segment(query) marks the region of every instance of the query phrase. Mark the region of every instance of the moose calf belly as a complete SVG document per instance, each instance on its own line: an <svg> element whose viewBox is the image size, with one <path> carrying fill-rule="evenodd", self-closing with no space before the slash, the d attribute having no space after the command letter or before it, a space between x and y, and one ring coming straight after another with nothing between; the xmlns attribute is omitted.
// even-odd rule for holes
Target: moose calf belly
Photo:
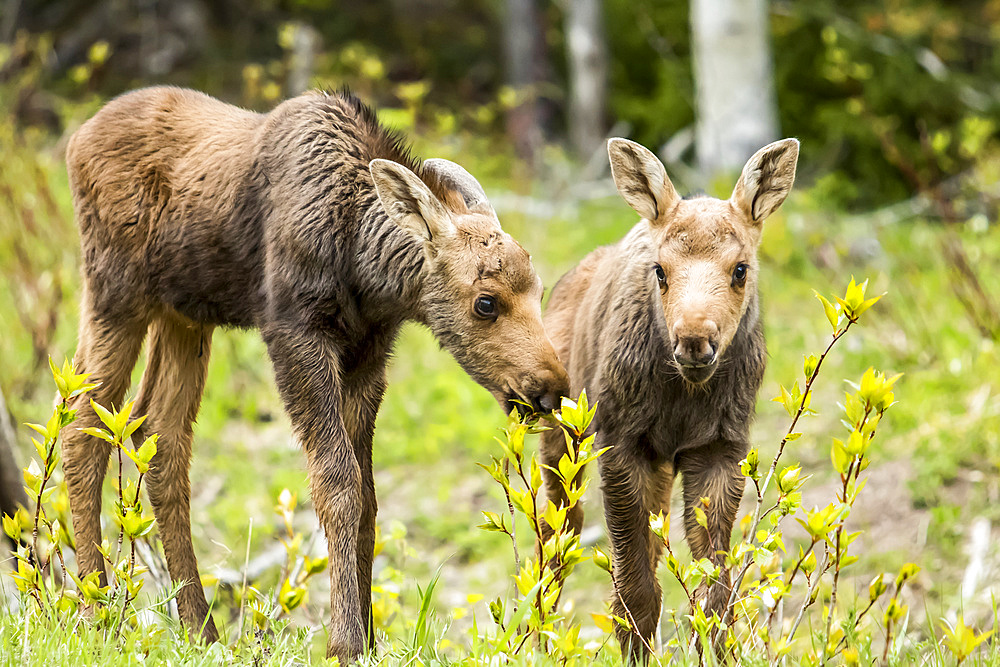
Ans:
<svg viewBox="0 0 1000 667"><path fill-rule="evenodd" d="M181 221L171 229L165 230L152 239L149 247L150 297L171 307L192 320L214 325L248 327L253 325L260 301L261 273L260 243L254 230L229 232L208 220L189 219Z"/></svg>

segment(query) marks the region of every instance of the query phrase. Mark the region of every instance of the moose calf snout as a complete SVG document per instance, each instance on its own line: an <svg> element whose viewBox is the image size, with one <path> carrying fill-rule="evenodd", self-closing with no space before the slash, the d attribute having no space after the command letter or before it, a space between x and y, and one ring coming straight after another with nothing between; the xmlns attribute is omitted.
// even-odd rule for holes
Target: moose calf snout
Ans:
<svg viewBox="0 0 1000 667"><path fill-rule="evenodd" d="M683 376L690 382L699 383L706 381L713 374L718 357L720 335L718 327L712 320L705 318L693 324L689 321L677 320L672 330L674 360Z"/></svg>
<svg viewBox="0 0 1000 667"><path fill-rule="evenodd" d="M536 376L535 381L525 393L525 397L529 400L534 411L541 413L551 413L560 406L561 398L569 394L569 384L568 377L564 369L560 367L547 370Z"/></svg>
<svg viewBox="0 0 1000 667"><path fill-rule="evenodd" d="M715 362L717 351L717 343L710 338L696 337L681 337L674 348L674 357L681 366L698 368Z"/></svg>
<svg viewBox="0 0 1000 667"><path fill-rule="evenodd" d="M561 397L558 392L549 392L533 398L533 406L538 411L544 413L549 413L553 411L558 407Z"/></svg>

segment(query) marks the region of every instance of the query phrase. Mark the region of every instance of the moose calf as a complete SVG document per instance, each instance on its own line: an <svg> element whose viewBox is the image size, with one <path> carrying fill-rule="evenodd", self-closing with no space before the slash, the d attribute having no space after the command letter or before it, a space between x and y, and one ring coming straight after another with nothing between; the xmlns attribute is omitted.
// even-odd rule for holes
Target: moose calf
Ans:
<svg viewBox="0 0 1000 667"><path fill-rule="evenodd" d="M184 584L176 599L182 620L209 640L218 638L199 579L191 536L189 471L193 423L202 395L214 327L259 328L273 365L279 391L307 459L313 501L328 540L332 611L327 653L349 663L373 643L370 600L376 505L372 468L372 440L376 414L384 393L386 364L400 326L409 319L425 324L472 378L488 389L507 410L515 399L550 411L567 388L567 377L544 330L540 310L542 286L526 252L502 228L480 185L466 170L447 160L415 161L396 135L379 125L373 112L348 94L309 93L282 103L266 116L241 110L191 90L163 87L135 91L113 100L74 134L67 148L67 162L82 245L83 286L76 368L102 383L91 396L104 405L120 405L146 334L149 359L138 391L135 413L149 415L142 429L161 434L147 483L171 577ZM81 574L104 570L99 550L101 489L109 457L108 444L77 429L100 423L87 401L77 401L78 423L62 432L63 454Z"/></svg>
<svg viewBox="0 0 1000 667"><path fill-rule="evenodd" d="M722 563L719 551L728 551L731 531L745 482L738 465L748 450L748 432L764 370L766 353L757 291L758 253L764 219L781 205L793 183L798 155L798 141L790 138L767 145L748 160L729 200L679 197L656 155L628 139L612 139L608 146L614 182L623 198L643 218L618 244L597 249L561 279L553 290L545 317L546 327L570 375L572 396L585 389L598 404L595 422L598 448L609 448L599 459L606 522L611 543L615 590L613 605L616 615L634 621L633 631L616 626L619 642L635 661L645 658L661 610L661 590L655 575L662 545L649 529L649 513L668 512L674 474L683 475L686 536L694 556ZM731 591L728 571L707 593L706 612L722 612ZM558 430L543 435L543 460L554 469L567 447ZM548 496L558 505L565 502L564 490L552 471L546 469ZM707 531L696 522L695 507L707 498ZM569 520L578 533L582 524L582 509L575 508Z"/></svg>

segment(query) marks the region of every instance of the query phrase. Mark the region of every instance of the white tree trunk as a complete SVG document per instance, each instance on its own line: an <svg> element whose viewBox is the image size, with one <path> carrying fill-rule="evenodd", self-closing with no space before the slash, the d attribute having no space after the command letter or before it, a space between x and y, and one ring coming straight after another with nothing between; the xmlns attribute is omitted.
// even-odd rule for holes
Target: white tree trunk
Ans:
<svg viewBox="0 0 1000 667"><path fill-rule="evenodd" d="M565 29L567 36L569 77L570 81L569 126L571 141L578 155L586 157L599 147L605 137L605 124L607 85L607 53L602 0L568 0Z"/></svg>
<svg viewBox="0 0 1000 667"><path fill-rule="evenodd" d="M507 112L507 131L519 155L532 162L543 141L542 118L538 97L539 72L544 69L544 54L540 47L544 38L540 31L538 9L535 0L507 0L504 21L504 46L507 84L515 91L519 99L517 104Z"/></svg>
<svg viewBox="0 0 1000 667"><path fill-rule="evenodd" d="M321 48L321 37L319 32L307 23L300 21L295 21L292 25L292 40L290 52L289 70L286 84L288 96L295 96L309 90L312 77L314 73L316 57Z"/></svg>
<svg viewBox="0 0 1000 667"><path fill-rule="evenodd" d="M738 170L758 148L778 138L778 127L769 34L768 0L691 0L691 14L694 70L696 87L696 143L699 165L706 175L722 170Z"/></svg>

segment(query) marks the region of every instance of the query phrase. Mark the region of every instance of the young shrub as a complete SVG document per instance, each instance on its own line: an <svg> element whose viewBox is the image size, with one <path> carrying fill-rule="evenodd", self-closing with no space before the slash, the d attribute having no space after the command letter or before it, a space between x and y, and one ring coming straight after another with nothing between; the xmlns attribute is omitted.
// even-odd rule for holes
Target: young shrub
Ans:
<svg viewBox="0 0 1000 667"><path fill-rule="evenodd" d="M761 471L759 451L754 447L741 463L741 471L753 483L757 500L750 515L743 520L743 539L726 552L726 566L734 569L732 590L723 617L699 621L696 604L692 622L691 639L680 646L698 645L705 652L714 647L716 655L738 661L763 657L773 661L796 651L804 664L824 664L833 658L856 659L859 646L858 633L864 618L887 589L880 576L871 584L869 605L861 611L852 608L845 613L837 606L842 572L858 560L848 549L860 533L845 531L845 523L866 483L860 476L870 463L869 450L882 416L894 403L894 386L900 375L888 377L870 367L845 398L842 408L847 437L832 439L831 463L841 482L835 497L825 507L803 508L801 489L805 482L798 464L782 465L787 445L803 435L796 429L801 417L816 412L810 407L814 385L831 350L881 297L866 298L867 281L859 284L852 279L843 297L830 300L817 293L831 328L831 337L822 354L805 356L803 364L804 385L780 386L775 402L782 404L792 421L766 471ZM886 657L890 648L893 624L906 613L898 598L903 585L920 569L910 564L901 571L884 617ZM784 568L780 554L786 551L782 521L791 515L804 529L809 541ZM809 617L810 609L827 589L829 597L823 614L818 619ZM813 628L810 647L798 642L798 632L805 620ZM686 568L670 565L668 551L668 567L687 591ZM783 620L790 608L790 626ZM657 518L650 523L656 533ZM757 575L748 576L754 567Z"/></svg>
<svg viewBox="0 0 1000 667"><path fill-rule="evenodd" d="M116 411L91 402L104 426L84 429L89 434L111 443L117 452L118 466L117 497L112 515L119 532L115 547L105 540L100 550L106 562L109 575L108 583L102 586L97 572L80 579L66 568L64 550L74 551L74 546L68 528L68 506L64 485L54 484L59 460L58 439L61 429L74 422L77 412L67 406L70 400L98 386L87 381L90 374L77 374L68 360L60 369L50 359L50 366L60 399L46 424L27 424L42 437L32 439L38 458L32 460L23 472L26 492L34 503L33 520L24 513L3 517L3 530L13 539L21 542L16 554L17 567L10 575L24 596L34 602L24 605L24 613L54 618L57 614L75 611L81 600L93 610L94 616L112 638L119 639L126 624L134 624L138 611L133 604L144 583L143 575L147 570L136 561L136 543L147 536L154 526L154 519L144 511L141 495L142 483L156 450L157 435L152 435L134 449L127 444L131 435L140 427L145 418L131 419L132 401ZM138 476L134 481L124 476L122 453L137 466ZM59 563L59 577L52 570L53 556ZM27 541L23 536L30 526L32 536ZM68 585L71 579L75 584L75 590ZM122 553L128 539L127 551Z"/></svg>
<svg viewBox="0 0 1000 667"><path fill-rule="evenodd" d="M588 404L585 391L576 401L563 397L561 410L552 415L564 435L568 449L553 471L564 486L569 504L559 507L545 497L542 488L542 469L536 454L525 454L525 436L545 430L532 415L525 422L513 410L502 440L498 438L504 453L503 459L493 458L491 465L483 467L503 489L507 502L507 514L483 511L485 522L479 526L483 530L503 533L510 537L514 559L514 577L520 597L507 601L498 598L489 604L496 630L487 640L491 653L512 656L519 655L530 642L539 651L563 662L585 654L579 639L579 625L566 622L557 609L564 582L576 565L586 559L579 537L568 525L567 515L583 496L588 482L577 479L577 473L601 454L592 450L594 436L585 434L597 410ZM534 538L534 553L522 559L517 542L517 524L525 522Z"/></svg>

